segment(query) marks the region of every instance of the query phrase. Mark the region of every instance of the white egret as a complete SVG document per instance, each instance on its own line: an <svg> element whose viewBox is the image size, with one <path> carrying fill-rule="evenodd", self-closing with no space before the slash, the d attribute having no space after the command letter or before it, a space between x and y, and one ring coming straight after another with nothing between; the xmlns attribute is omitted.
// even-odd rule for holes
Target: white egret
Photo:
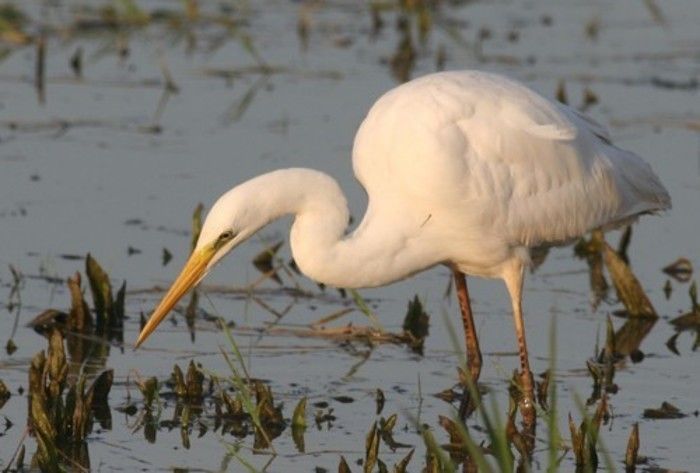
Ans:
<svg viewBox="0 0 700 473"><path fill-rule="evenodd" d="M472 71L434 73L399 86L383 95L370 110L356 134L352 160L354 172L370 197L365 217L354 231L346 235L349 215L345 197L334 178L315 170L295 168L276 170L240 184L221 196L208 214L193 254L142 330L135 346L142 344L187 290L196 285L224 255L276 218L290 213L295 216L290 235L291 249L299 269L313 280L344 289L386 285L442 263L453 270L464 324L471 376L476 381L482 365L464 274L503 279L510 295L519 349L523 390L533 416L533 384L528 358L521 305L523 277L533 248L565 244L595 228L608 228L631 222L639 215L670 208L670 197L648 164L634 154L614 146L605 128L568 106L548 100L515 81L496 74Z"/></svg>

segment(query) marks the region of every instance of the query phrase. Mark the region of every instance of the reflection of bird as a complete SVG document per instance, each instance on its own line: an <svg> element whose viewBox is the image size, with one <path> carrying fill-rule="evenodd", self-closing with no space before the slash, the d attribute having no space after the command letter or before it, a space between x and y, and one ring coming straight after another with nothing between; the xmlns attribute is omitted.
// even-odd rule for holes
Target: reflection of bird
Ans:
<svg viewBox="0 0 700 473"><path fill-rule="evenodd" d="M380 287L441 263L453 270L464 323L471 375L478 379L481 361L464 274L503 279L511 296L526 398L532 401L532 384L527 355L521 306L523 271L530 263L532 249L567 243L590 230L629 222L640 214L670 208L670 197L649 166L633 153L614 147L605 128L569 107L549 101L516 82L494 74L478 72L446 72L426 76L392 89L377 101L361 125L354 142L353 170L370 197L365 217L354 232L345 235L349 215L345 199L336 181L324 173L307 169L283 169L264 174L235 187L218 199L207 217L192 256L143 329L135 345L143 342L188 289L202 279L221 257L271 221L288 213L295 216L290 237L293 256L300 269L313 279L339 288Z"/></svg>

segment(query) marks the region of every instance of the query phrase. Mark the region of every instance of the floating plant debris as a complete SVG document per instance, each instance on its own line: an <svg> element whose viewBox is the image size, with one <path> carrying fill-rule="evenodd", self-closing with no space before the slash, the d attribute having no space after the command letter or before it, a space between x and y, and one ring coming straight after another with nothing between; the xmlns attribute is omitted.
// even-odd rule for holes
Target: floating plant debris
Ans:
<svg viewBox="0 0 700 473"><path fill-rule="evenodd" d="M644 410L643 415L644 418L653 419L679 419L687 416L687 414L681 412L679 408L670 403L664 401L659 408L649 408Z"/></svg>
<svg viewBox="0 0 700 473"><path fill-rule="evenodd" d="M5 346L6 354L11 355L17 350L17 346L12 338L9 338Z"/></svg>
<svg viewBox="0 0 700 473"><path fill-rule="evenodd" d="M673 288L670 280L667 279L663 287L663 290L666 300L669 300L672 292Z"/></svg>
<svg viewBox="0 0 700 473"><path fill-rule="evenodd" d="M3 409L2 408L6 402L11 396L11 394L9 390L3 381L0 378L0 409Z"/></svg>
<svg viewBox="0 0 700 473"><path fill-rule="evenodd" d="M382 411L384 407L385 403L385 397L384 393L381 389L377 388L375 396L376 406L376 415L379 415Z"/></svg>
<svg viewBox="0 0 700 473"><path fill-rule="evenodd" d="M166 248L164 247L162 250L162 256L161 258L162 266L167 266L167 264L171 261L173 256L171 252Z"/></svg>
<svg viewBox="0 0 700 473"><path fill-rule="evenodd" d="M668 275L680 282L686 282L690 280L693 274L693 270L692 263L686 258L681 257L672 263L662 268L663 272Z"/></svg>

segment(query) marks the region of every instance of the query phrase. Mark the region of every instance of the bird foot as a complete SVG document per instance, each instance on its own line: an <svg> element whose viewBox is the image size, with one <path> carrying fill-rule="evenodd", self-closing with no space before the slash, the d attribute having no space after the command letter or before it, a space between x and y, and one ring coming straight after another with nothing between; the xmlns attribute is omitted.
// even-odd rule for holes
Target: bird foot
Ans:
<svg viewBox="0 0 700 473"><path fill-rule="evenodd" d="M536 411L534 391L534 379L531 371L528 370L519 372L518 375L522 392L519 404L523 425L526 431L534 430L536 419Z"/></svg>

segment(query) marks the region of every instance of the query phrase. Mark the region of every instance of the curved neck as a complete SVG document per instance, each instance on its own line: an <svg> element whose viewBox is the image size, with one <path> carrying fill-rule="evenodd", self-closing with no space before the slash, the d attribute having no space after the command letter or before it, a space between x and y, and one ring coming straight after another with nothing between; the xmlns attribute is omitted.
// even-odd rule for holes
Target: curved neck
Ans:
<svg viewBox="0 0 700 473"><path fill-rule="evenodd" d="M255 178L267 192L263 193L262 202L267 209L259 208L260 214L265 216L261 226L285 214L296 215L290 234L291 250L296 263L302 272L314 280L335 287L354 288L379 286L402 279L439 262L430 256L430 247L420 244L420 240L407 232L401 224L399 212L389 215L369 209L358 228L350 235L345 235L349 219L349 213L346 200L336 181L326 174L314 170L297 168L280 170Z"/></svg>

